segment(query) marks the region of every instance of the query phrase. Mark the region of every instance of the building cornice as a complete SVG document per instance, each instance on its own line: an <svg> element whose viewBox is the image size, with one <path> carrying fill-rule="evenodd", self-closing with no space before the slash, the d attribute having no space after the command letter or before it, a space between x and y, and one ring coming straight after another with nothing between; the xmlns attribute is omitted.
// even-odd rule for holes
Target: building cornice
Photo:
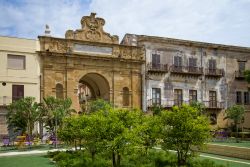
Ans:
<svg viewBox="0 0 250 167"><path fill-rule="evenodd" d="M231 45L227 45L210 43L202 42L187 40L178 39L163 37L151 36L141 35L137 35L137 41L138 43L143 42L151 42L160 43L171 44L182 45L192 47L197 47L207 49L215 49L229 51L243 52L250 53L250 47L244 47Z"/></svg>

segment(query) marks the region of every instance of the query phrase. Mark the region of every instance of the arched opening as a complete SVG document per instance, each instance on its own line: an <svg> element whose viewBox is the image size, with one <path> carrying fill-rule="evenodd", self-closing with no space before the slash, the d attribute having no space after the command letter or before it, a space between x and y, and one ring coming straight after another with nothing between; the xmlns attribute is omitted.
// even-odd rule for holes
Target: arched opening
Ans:
<svg viewBox="0 0 250 167"><path fill-rule="evenodd" d="M88 111L88 106L90 102L96 99L100 98L105 100L108 101L110 100L110 89L108 81L102 75L95 73L89 73L85 75L79 80L78 92L79 102L81 106L82 112Z"/></svg>
<svg viewBox="0 0 250 167"><path fill-rule="evenodd" d="M129 89L126 87L124 87L123 90L123 106L129 106Z"/></svg>
<svg viewBox="0 0 250 167"><path fill-rule="evenodd" d="M56 98L63 99L64 98L63 93L63 85L58 83L57 85L56 83Z"/></svg>

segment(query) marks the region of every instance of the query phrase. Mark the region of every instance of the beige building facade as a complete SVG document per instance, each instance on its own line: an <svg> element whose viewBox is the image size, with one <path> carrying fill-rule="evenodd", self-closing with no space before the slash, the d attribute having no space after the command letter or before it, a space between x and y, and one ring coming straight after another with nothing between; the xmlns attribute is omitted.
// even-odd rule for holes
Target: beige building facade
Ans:
<svg viewBox="0 0 250 167"><path fill-rule="evenodd" d="M231 46L191 41L149 36L128 34L124 38L122 42L124 44L136 46L140 46L145 48L145 59L146 61L143 73L145 77L145 83L142 88L144 93L142 97L145 97L143 101L144 110L149 110L155 105L159 105L165 108L170 108L175 105L189 104L193 101L197 101L203 103L206 108L206 114L210 116L211 123L214 128L223 128L228 126L232 123L224 120L225 114L225 110L229 107L235 104L243 105L246 109L245 120L242 124L242 127L250 128L250 122L248 121L250 117L249 85L244 79L243 73L246 69L250 69L250 48Z"/></svg>
<svg viewBox="0 0 250 167"><path fill-rule="evenodd" d="M7 106L14 101L26 96L30 96L35 97L37 102L40 102L40 59L37 53L35 52L39 50L39 44L38 40L27 39L10 37L6 37L0 36L0 68L1 66L0 75L0 136L8 135L6 120Z"/></svg>

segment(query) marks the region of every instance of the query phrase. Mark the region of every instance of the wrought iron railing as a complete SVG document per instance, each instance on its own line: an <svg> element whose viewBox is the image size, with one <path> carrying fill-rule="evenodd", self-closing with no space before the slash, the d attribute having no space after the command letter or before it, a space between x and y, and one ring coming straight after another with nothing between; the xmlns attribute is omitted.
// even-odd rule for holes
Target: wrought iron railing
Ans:
<svg viewBox="0 0 250 167"><path fill-rule="evenodd" d="M155 101L154 99L150 99L147 101L147 105L148 107L159 106L166 108L170 108L174 106L180 106L184 104L190 104L195 101L193 100L186 101L182 100L170 100L162 99L161 98L160 103L154 103ZM225 108L225 104L224 102L212 101L204 101L202 102L207 109L221 109Z"/></svg>
<svg viewBox="0 0 250 167"><path fill-rule="evenodd" d="M203 69L202 67L186 66L177 66L174 65L170 66L170 71L173 73L178 73L187 74L202 75L203 73Z"/></svg>
<svg viewBox="0 0 250 167"><path fill-rule="evenodd" d="M235 78L240 79L244 79L245 78L244 71L235 71Z"/></svg>
<svg viewBox="0 0 250 167"><path fill-rule="evenodd" d="M203 101L204 104L206 108L211 109L221 109L225 108L225 103L224 102L214 101Z"/></svg>
<svg viewBox="0 0 250 167"><path fill-rule="evenodd" d="M158 64L148 63L147 66L147 70L153 72L168 72L168 65L166 64Z"/></svg>
<svg viewBox="0 0 250 167"><path fill-rule="evenodd" d="M210 76L218 76L219 77L224 76L224 70L222 69L206 69L205 74L205 75Z"/></svg>

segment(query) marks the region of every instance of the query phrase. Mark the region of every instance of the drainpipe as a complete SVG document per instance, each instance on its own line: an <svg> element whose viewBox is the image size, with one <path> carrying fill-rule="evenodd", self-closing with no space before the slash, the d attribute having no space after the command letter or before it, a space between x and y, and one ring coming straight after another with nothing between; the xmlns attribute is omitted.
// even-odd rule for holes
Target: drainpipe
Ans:
<svg viewBox="0 0 250 167"><path fill-rule="evenodd" d="M205 77L201 76L201 101L202 103L204 99L203 98L203 90L204 82L204 78ZM200 58L201 67L203 68L203 73L205 71L205 67L203 65L203 50L204 49L200 48L201 55L200 53L201 60Z"/></svg>
<svg viewBox="0 0 250 167"><path fill-rule="evenodd" d="M142 96L141 101L141 108L143 112L146 112L146 102L145 87L146 87L145 82L145 64L142 64L141 69L142 70L141 77L141 98Z"/></svg>

